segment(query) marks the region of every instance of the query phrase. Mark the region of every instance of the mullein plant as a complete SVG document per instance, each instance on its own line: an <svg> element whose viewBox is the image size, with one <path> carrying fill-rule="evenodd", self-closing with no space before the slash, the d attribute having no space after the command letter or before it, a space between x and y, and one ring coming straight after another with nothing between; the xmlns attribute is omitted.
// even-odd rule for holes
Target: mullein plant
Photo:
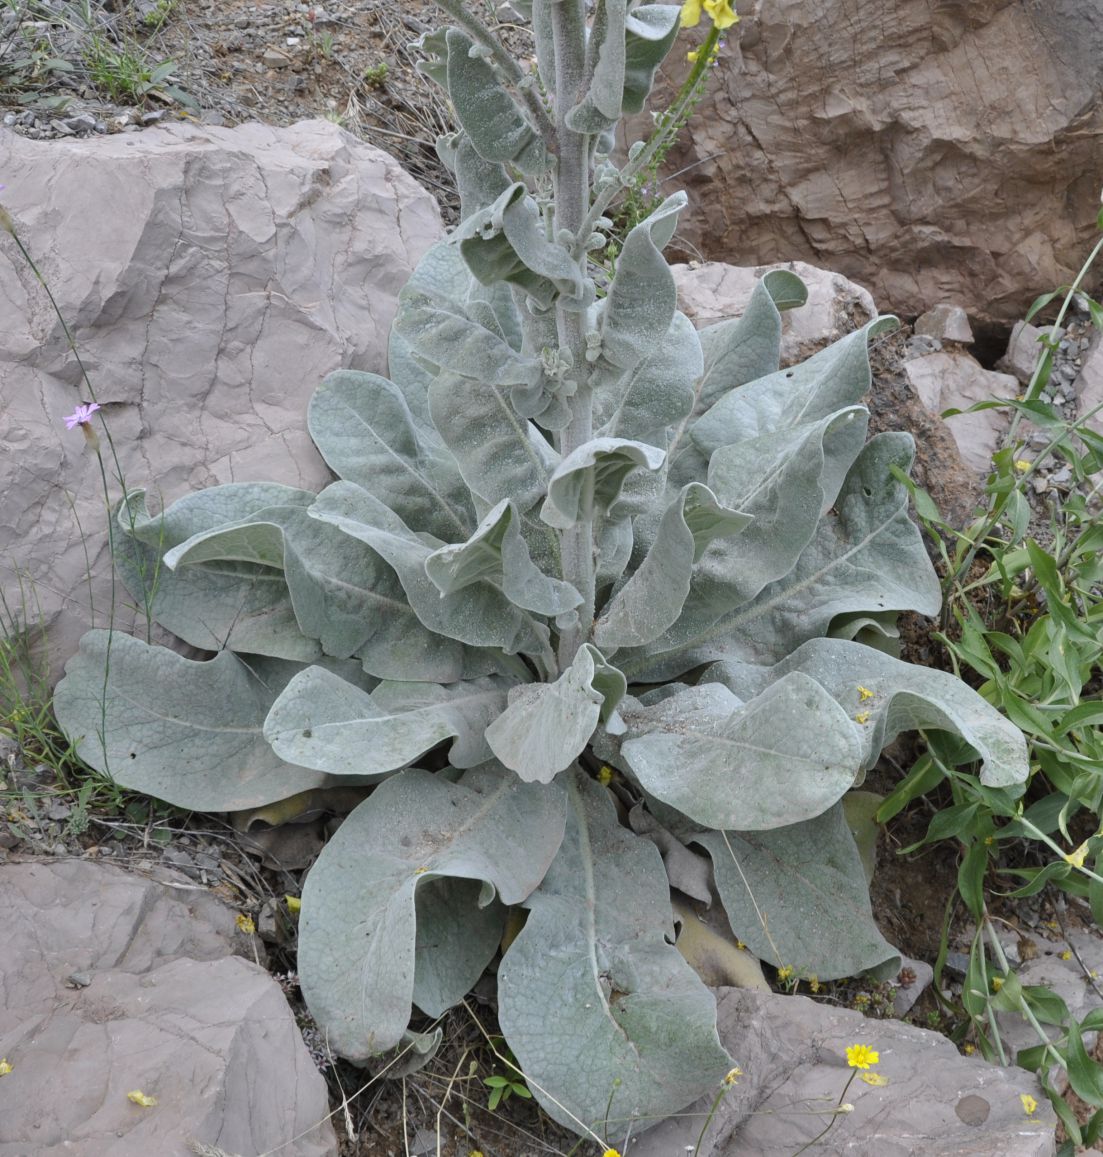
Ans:
<svg viewBox="0 0 1103 1157"><path fill-rule="evenodd" d="M896 324L881 317L792 368L778 368L782 313L805 302L804 283L784 269L763 276L742 316L697 331L679 308L664 253L687 199L673 193L628 233L605 291L597 292L590 256L608 245L609 211L661 146L661 134L613 158L615 124L641 108L680 27L705 13L713 39L735 18L723 0L674 6L619 0L514 0L535 41L535 70L523 69L463 0L439 0L452 24L422 37L423 71L448 91L460 129L437 143L460 188L462 222L426 254L403 291L389 344L389 377L341 369L324 380L308 405L309 432L337 479L320 493L252 481L202 490L150 514L143 490L128 491L116 510L116 563L122 579L165 629L215 656L200 662L119 633L89 632L55 692L58 720L89 764L126 786L196 810L317 807L328 789L358 787L363 797L311 868L302 896L298 963L303 994L334 1051L356 1062L397 1049L427 1055L440 1037L429 1021L460 1002L489 967L496 975L501 1030L537 1099L555 1120L603 1144L683 1109L733 1070L716 1030L714 997L676 948L672 886L693 862L739 940L765 962L822 979L897 970L900 959L873 922L862 863L844 816L844 799L898 733L921 729L952 733L962 767L990 791L1019 796L1028 769L1021 734L966 685L944 672L907 665L887 653L899 612L938 613L939 584L906 506L912 439L898 432L867 437L868 342Z"/></svg>

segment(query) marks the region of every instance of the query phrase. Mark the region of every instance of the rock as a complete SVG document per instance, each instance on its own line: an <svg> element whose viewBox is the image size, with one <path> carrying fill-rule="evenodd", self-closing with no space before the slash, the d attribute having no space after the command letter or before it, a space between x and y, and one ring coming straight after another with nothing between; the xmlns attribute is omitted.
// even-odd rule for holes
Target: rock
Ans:
<svg viewBox="0 0 1103 1157"><path fill-rule="evenodd" d="M1095 344L1085 358L1074 387L1077 398L1077 414L1082 418L1103 405L1103 342ZM1103 433L1103 409L1089 419L1089 426L1097 432Z"/></svg>
<svg viewBox="0 0 1103 1157"><path fill-rule="evenodd" d="M1013 327L1006 354L996 363L996 370L1014 375L1024 385L1028 385L1032 378L1041 347L1038 340L1045 331L1024 321L1018 321ZM1062 331L1058 330L1058 337Z"/></svg>
<svg viewBox="0 0 1103 1157"><path fill-rule="evenodd" d="M935 415L951 408L965 410L977 402L1014 397L1021 391L1015 377L986 370L970 355L963 351L941 351L906 361L904 370L910 384L926 408ZM998 447L1008 424L1006 414L998 409L955 415L947 422L963 462L977 473L985 475L990 472L992 455Z"/></svg>
<svg viewBox="0 0 1103 1157"><path fill-rule="evenodd" d="M903 1018L911 1009L925 990L933 982L934 970L928 962L905 957L902 961L902 967L894 983L893 1012L897 1018Z"/></svg>
<svg viewBox="0 0 1103 1157"><path fill-rule="evenodd" d="M839 274L797 261L768 266L740 267L719 262L691 265L674 265L672 269L679 296L679 306L699 328L726 317L738 316L745 310L756 282L771 268L784 268L798 275L807 284L809 296L804 306L783 312L782 364L797 362L875 317L877 309L869 292Z"/></svg>
<svg viewBox="0 0 1103 1157"><path fill-rule="evenodd" d="M272 48L266 48L261 56L264 64L269 67L278 69L288 67L291 63L291 58L285 53L278 49Z"/></svg>
<svg viewBox="0 0 1103 1157"><path fill-rule="evenodd" d="M288 1157L334 1157L338 1148L328 1117L326 1085L312 1062L278 983L254 963L230 954L235 916L204 891L177 891L106 865L71 860L0 865L0 921L6 930L3 980L0 984L0 1053L13 1067L3 1084L4 1111L0 1116L0 1153L6 1157L151 1157L188 1157L192 1139L232 1153L255 1154L277 1149ZM135 1089L157 1099L155 1107L141 1108L127 1099Z"/></svg>
<svg viewBox="0 0 1103 1157"><path fill-rule="evenodd" d="M665 165L691 193L691 205L678 224L687 251L742 264L798 259L834 269L868 286L885 309L915 316L946 300L969 302L975 329L1009 325L1042 290L1071 281L1094 237L1103 157L1103 9L1093 0L893 0L746 0L705 95ZM665 108L688 68L683 50L673 52L651 108ZM633 138L650 133L645 113L631 132Z"/></svg>
<svg viewBox="0 0 1103 1157"><path fill-rule="evenodd" d="M946 1157L969 1154L1009 1157L1049 1157L1056 1152L1055 1116L1034 1075L1020 1069L999 1067L959 1055L953 1044L938 1034L892 1020L866 1020L859 1013L816 1003L807 998L722 988L717 992L720 1038L744 1073L723 1097L699 1147L695 1149L703 1123L717 1097L711 1092L679 1116L660 1123L627 1147L624 1157L664 1157L689 1152L704 1157L791 1157L823 1129L854 1070L848 1067L844 1049L861 1042L880 1053L879 1063L869 1071L887 1078L887 1085L872 1087L855 1078L845 1094L854 1111L839 1117L813 1150L817 1154L877 1153L880 1157ZM1020 1099L1022 1093L1032 1096L1039 1106L1029 1118Z"/></svg>
<svg viewBox="0 0 1103 1157"><path fill-rule="evenodd" d="M913 325L914 333L936 339L940 342L947 341L969 344L975 341L966 311L962 307L943 304L935 307L920 316Z"/></svg>
<svg viewBox="0 0 1103 1157"><path fill-rule="evenodd" d="M96 388L129 486L149 489L154 505L218 483L261 479L320 489L331 477L308 437L305 416L310 395L324 375L340 366L382 372L397 295L423 251L442 234L436 203L390 157L321 119L281 128L252 124L226 129L177 124L141 132L40 143L0 130L5 159L3 203L57 298ZM111 599L110 564L98 463L78 431L67 431L61 419L89 397L48 299L6 235L0 232L0 295L7 319L0 338L0 393L6 404L0 487L6 498L0 521L0 588L7 607L47 626L53 679L88 625L106 626ZM125 592L117 591L114 622L125 631L134 623Z"/></svg>

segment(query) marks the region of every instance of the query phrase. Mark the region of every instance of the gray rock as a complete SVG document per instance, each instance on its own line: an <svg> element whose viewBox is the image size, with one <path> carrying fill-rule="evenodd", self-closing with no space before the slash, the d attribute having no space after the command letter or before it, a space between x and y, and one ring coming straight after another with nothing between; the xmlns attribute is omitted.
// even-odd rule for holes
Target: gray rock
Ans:
<svg viewBox="0 0 1103 1157"><path fill-rule="evenodd" d="M305 414L310 395L323 376L337 367L385 371L387 338L399 291L423 251L442 234L436 204L392 158L321 119L282 128L251 124L229 129L179 124L141 132L37 143L0 129L4 166L3 203L58 299L107 416L127 483L166 503L200 488L230 481L268 480L319 489L332 477L307 436ZM78 431L67 431L62 419L88 397L60 326L41 287L0 232L0 300L6 302L0 344L0 394L5 400L4 454L0 455L0 589L7 606L47 625L53 678L89 624L105 626L111 601L111 572L98 463ZM115 625L127 630L134 621L124 592L116 592Z"/></svg>
<svg viewBox="0 0 1103 1157"><path fill-rule="evenodd" d="M1078 417L1084 417L1103 404L1103 342L1096 344L1086 355L1074 388L1077 396ZM1089 419L1089 426L1097 432L1103 432L1103 409Z"/></svg>
<svg viewBox="0 0 1103 1157"><path fill-rule="evenodd" d="M1028 384L1032 377L1041 349L1038 339L1047 331L1020 320L1014 325L1006 353L996 366L997 370L1014 375L1024 385ZM1064 332L1058 329L1057 336Z"/></svg>
<svg viewBox="0 0 1103 1157"><path fill-rule="evenodd" d="M914 333L943 341L950 341L966 344L973 343L974 337L965 308L941 303L918 317L914 326Z"/></svg>
<svg viewBox="0 0 1103 1157"><path fill-rule="evenodd" d="M868 1020L855 1012L820 1004L805 998L735 989L719 989L718 1014L721 1039L744 1073L722 1098L698 1150L701 1157L790 1157L825 1128L851 1074L845 1048L862 1042L879 1053L879 1062L873 1070L889 1083L874 1088L855 1078L846 1092L845 1102L854 1105L811 1150L817 1154L876 1154L880 1157L942 1157L971 1154L981 1157L1049 1157L1056 1152L1054 1114L1035 1076L1017 1068L1002 1068L959 1055L954 1045L938 1034L890 1020ZM716 1095L711 1093L677 1117L660 1123L628 1146L625 1157L673 1157L693 1150ZM1028 1118L1020 1098L1023 1093L1036 1098L1038 1109Z"/></svg>
<svg viewBox="0 0 1103 1157"><path fill-rule="evenodd" d="M0 972L0 1053L13 1067L3 1082L0 1122L0 1157L189 1157L191 1139L241 1155L277 1150L288 1157L334 1157L338 1149L328 1115L326 1086L311 1060L279 984L253 962L231 955L235 915L204 891L173 889L108 866L83 861L37 862L0 864L0 925L5 928L3 968ZM157 1105L145 1109L127 1099L132 1090L157 1098Z"/></svg>
<svg viewBox="0 0 1103 1157"><path fill-rule="evenodd" d="M1013 397L1020 391L1015 377L986 370L969 354L963 351L942 351L907 361L904 368L911 386L929 411L939 413L951 408L964 410L978 402ZM964 464L985 475L991 468L992 455L997 448L1008 424L1006 414L998 410L987 410L972 414L959 414L948 419L948 425Z"/></svg>

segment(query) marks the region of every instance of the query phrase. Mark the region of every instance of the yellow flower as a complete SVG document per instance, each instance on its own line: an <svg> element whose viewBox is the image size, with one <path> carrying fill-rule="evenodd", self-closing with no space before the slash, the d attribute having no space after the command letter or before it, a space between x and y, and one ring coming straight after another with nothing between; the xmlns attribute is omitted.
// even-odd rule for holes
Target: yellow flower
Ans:
<svg viewBox="0 0 1103 1157"><path fill-rule="evenodd" d="M736 946L739 951L746 951L748 946L742 941L737 939Z"/></svg>
<svg viewBox="0 0 1103 1157"><path fill-rule="evenodd" d="M788 965L780 967L777 971L777 979L783 982L789 980L793 975L793 968Z"/></svg>
<svg viewBox="0 0 1103 1157"><path fill-rule="evenodd" d="M998 993L1002 988L1004 984L1003 978L996 976L993 977L991 982L993 991Z"/></svg>
<svg viewBox="0 0 1103 1157"><path fill-rule="evenodd" d="M1066 961L1071 959L1072 955L1071 951L1066 949L1058 954L1060 959Z"/></svg>
<svg viewBox="0 0 1103 1157"><path fill-rule="evenodd" d="M285 901L288 909L291 914L299 914L301 910L301 899L297 897L289 895L285 895Z"/></svg>
<svg viewBox="0 0 1103 1157"><path fill-rule="evenodd" d="M1019 459L1014 461L1014 467L1019 473L1024 473L1031 469L1032 464L1029 460Z"/></svg>
<svg viewBox="0 0 1103 1157"><path fill-rule="evenodd" d="M859 1074L861 1080L871 1087L883 1087L889 1083L889 1079L881 1074L873 1072L863 1072Z"/></svg>
<svg viewBox="0 0 1103 1157"><path fill-rule="evenodd" d="M139 1090L132 1090L127 1095L128 1100L142 1107L147 1108L156 1106L158 1102L156 1098L148 1095Z"/></svg>
<svg viewBox="0 0 1103 1157"><path fill-rule="evenodd" d="M863 1044L856 1044L845 1049L848 1066L864 1070L879 1063L879 1053L868 1046Z"/></svg>
<svg viewBox="0 0 1103 1157"><path fill-rule="evenodd" d="M810 991L815 994L819 992L822 986L816 974L811 974L808 978L808 983Z"/></svg>
<svg viewBox="0 0 1103 1157"><path fill-rule="evenodd" d="M602 1157L622 1157L618 1150L612 1148L608 1148L603 1153Z"/></svg>
<svg viewBox="0 0 1103 1157"><path fill-rule="evenodd" d="M1071 853L1064 855L1064 860L1072 866L1078 868L1083 868L1088 850L1088 841L1085 841L1076 849Z"/></svg>
<svg viewBox="0 0 1103 1157"><path fill-rule="evenodd" d="M1029 1094L1020 1094L1020 1098L1024 1111L1029 1115L1033 1115L1036 1111L1038 1107L1037 1101Z"/></svg>
<svg viewBox="0 0 1103 1157"><path fill-rule="evenodd" d="M970 1056L976 1053L976 1047L971 1043L967 1043L963 1045L963 1050L965 1054Z"/></svg>
<svg viewBox="0 0 1103 1157"><path fill-rule="evenodd" d="M686 53L686 58L688 62L695 63L697 61L701 50L694 50Z"/></svg>
<svg viewBox="0 0 1103 1157"><path fill-rule="evenodd" d="M0 1077L8 1075L13 1071L13 1066L8 1062L6 1058L0 1059Z"/></svg>
<svg viewBox="0 0 1103 1157"><path fill-rule="evenodd" d="M430 868L427 866L422 866L414 869L414 875L419 875L424 874L430 871Z"/></svg>
<svg viewBox="0 0 1103 1157"><path fill-rule="evenodd" d="M603 786L609 786L613 781L615 774L612 768L607 765L603 765L600 769L597 775L598 782Z"/></svg>
<svg viewBox="0 0 1103 1157"><path fill-rule="evenodd" d="M702 0L685 0L681 8L680 21L680 26L683 28L695 27L700 21L702 13Z"/></svg>
<svg viewBox="0 0 1103 1157"><path fill-rule="evenodd" d="M870 716L870 712L866 711L857 713L854 717L855 721L863 725L869 722Z"/></svg>
<svg viewBox="0 0 1103 1157"><path fill-rule="evenodd" d="M254 921L249 916L239 913L235 919L235 924L239 930L248 935L255 933L256 929ZM133 1094L130 1098L133 1099Z"/></svg>
<svg viewBox="0 0 1103 1157"><path fill-rule="evenodd" d="M860 697L861 702L874 697L874 693L864 686L858 685L857 689Z"/></svg>
<svg viewBox="0 0 1103 1157"><path fill-rule="evenodd" d="M736 1084L739 1077L743 1075L743 1071L740 1067L736 1066L729 1071L725 1076L722 1083L725 1087L730 1088Z"/></svg>
<svg viewBox="0 0 1103 1157"><path fill-rule="evenodd" d="M731 8L730 0L703 0L703 6L717 28L722 31L734 25L739 19L738 15Z"/></svg>

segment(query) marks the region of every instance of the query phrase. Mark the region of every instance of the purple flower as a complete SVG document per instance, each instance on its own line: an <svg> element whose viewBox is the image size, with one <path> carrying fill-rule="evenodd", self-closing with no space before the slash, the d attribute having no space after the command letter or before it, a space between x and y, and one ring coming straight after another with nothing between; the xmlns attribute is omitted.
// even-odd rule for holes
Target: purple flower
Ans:
<svg viewBox="0 0 1103 1157"><path fill-rule="evenodd" d="M78 405L74 413L65 417L64 419L67 429L71 430L80 425L87 425L90 421L93 413L101 409L99 403L94 402L87 404L82 404Z"/></svg>

